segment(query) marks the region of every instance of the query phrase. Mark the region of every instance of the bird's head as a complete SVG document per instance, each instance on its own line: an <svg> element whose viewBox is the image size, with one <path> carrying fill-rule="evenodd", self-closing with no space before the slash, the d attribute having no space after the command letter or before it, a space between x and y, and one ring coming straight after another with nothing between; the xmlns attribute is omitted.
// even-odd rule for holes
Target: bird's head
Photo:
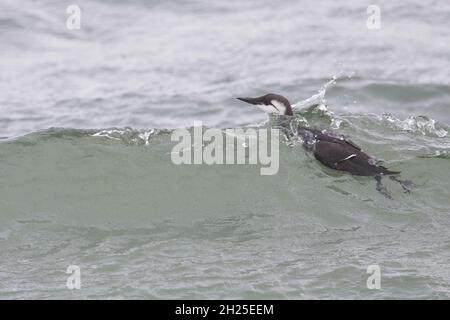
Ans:
<svg viewBox="0 0 450 320"><path fill-rule="evenodd" d="M284 97L280 95L270 93L260 97L252 98L236 98L240 100L257 106L265 112L268 113L273 113L281 115L292 116L293 114L292 108L290 102Z"/></svg>

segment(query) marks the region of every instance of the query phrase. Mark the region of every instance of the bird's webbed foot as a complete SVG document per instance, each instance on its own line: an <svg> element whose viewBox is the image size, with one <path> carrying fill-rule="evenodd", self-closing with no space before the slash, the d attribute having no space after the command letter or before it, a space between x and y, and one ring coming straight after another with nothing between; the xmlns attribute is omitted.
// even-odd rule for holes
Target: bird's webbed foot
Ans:
<svg viewBox="0 0 450 320"><path fill-rule="evenodd" d="M374 177L376 181L376 190L379 192L384 196L389 199L393 199L391 195L387 190L384 185L383 185L381 181L382 177L379 175L378 175Z"/></svg>
<svg viewBox="0 0 450 320"><path fill-rule="evenodd" d="M395 181L399 183L403 189L405 193L407 193L409 194L413 189L417 187L417 185L411 180L401 180L399 179L395 176L390 176L390 179Z"/></svg>

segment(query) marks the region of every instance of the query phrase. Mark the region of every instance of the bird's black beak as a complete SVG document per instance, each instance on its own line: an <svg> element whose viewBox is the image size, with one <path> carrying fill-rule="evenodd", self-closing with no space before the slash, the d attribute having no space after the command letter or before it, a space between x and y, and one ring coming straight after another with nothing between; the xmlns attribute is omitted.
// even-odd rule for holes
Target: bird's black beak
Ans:
<svg viewBox="0 0 450 320"><path fill-rule="evenodd" d="M237 97L236 99L243 101L250 104L255 104L254 98L247 98Z"/></svg>

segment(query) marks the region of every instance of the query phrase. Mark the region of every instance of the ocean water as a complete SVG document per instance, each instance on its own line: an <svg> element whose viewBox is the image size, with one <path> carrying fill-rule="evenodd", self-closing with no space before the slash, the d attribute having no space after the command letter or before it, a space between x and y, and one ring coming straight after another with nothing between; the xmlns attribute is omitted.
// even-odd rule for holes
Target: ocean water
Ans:
<svg viewBox="0 0 450 320"><path fill-rule="evenodd" d="M371 30L366 27L368 1L284 1L230 1L219 3L204 1L22 1L2 0L0 6L0 299L175 299L179 298L320 299L450 299L450 211L450 96L449 3L430 1L414 1L402 4L378 0L381 13L381 29ZM269 92L281 93L297 104L295 118L307 125L345 135L417 186L408 194L394 181L383 179L392 201L377 192L373 178L355 177L325 169L297 143L280 143L280 171L274 176L262 176L257 165L173 165L170 156L175 142L170 140L173 128L191 128L196 120L211 128L270 128L273 124L262 111L236 100L235 96L255 96ZM73 3L81 7L81 30L66 29L66 8ZM68 290L66 269L73 264L80 268L81 289ZM367 289L368 266L378 265L381 272L381 289Z"/></svg>

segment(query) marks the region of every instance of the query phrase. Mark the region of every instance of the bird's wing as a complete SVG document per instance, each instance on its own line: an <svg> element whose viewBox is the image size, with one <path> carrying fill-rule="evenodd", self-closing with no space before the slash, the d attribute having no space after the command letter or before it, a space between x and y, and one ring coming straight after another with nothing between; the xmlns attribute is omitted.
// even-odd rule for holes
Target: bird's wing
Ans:
<svg viewBox="0 0 450 320"><path fill-rule="evenodd" d="M336 143L325 141L319 141L315 143L314 157L326 166L333 169L349 172L354 175L366 176L370 176L382 174L398 174L399 172L391 171L381 166L374 165L372 158L362 151L356 150L352 145Z"/></svg>
<svg viewBox="0 0 450 320"><path fill-rule="evenodd" d="M338 164L344 161L350 161L356 158L359 153L355 151L353 147L338 143L329 141L320 140L315 143L314 154L315 158L324 164L330 167L336 168Z"/></svg>
<svg viewBox="0 0 450 320"><path fill-rule="evenodd" d="M325 134L317 130L315 130L315 134L317 135L317 140L325 141L330 142L346 145L358 151L361 151L361 148L352 141L348 139L344 136L343 135Z"/></svg>

